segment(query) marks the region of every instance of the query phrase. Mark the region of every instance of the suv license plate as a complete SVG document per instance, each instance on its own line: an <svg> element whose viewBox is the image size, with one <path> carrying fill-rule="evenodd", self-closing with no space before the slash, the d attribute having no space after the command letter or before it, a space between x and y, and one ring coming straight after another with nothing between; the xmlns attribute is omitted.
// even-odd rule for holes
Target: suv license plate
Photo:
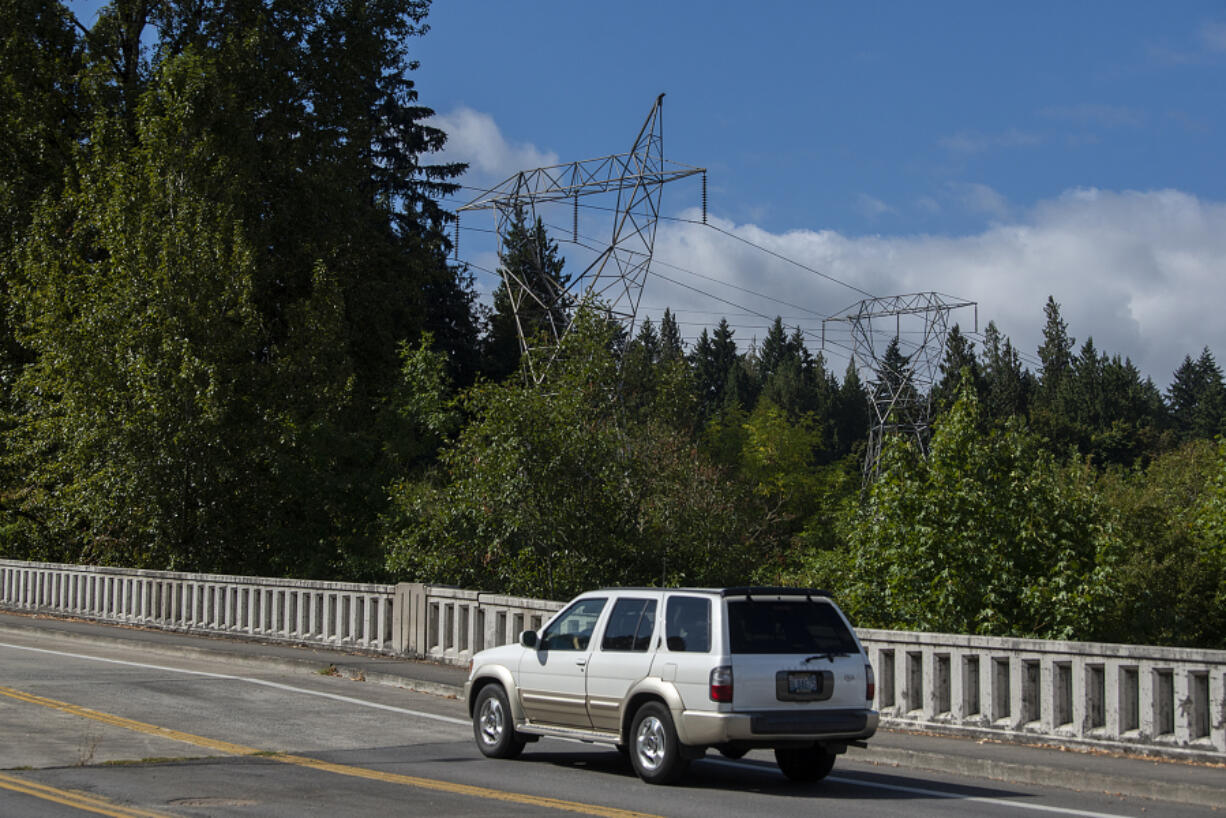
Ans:
<svg viewBox="0 0 1226 818"><path fill-rule="evenodd" d="M788 675L788 692L791 694L812 694L820 692L820 677L815 672L790 672Z"/></svg>

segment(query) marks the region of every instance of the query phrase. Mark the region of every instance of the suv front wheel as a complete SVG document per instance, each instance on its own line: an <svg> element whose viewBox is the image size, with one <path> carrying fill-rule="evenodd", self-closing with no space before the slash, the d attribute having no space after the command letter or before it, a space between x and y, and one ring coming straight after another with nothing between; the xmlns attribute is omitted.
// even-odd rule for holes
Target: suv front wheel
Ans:
<svg viewBox="0 0 1226 818"><path fill-rule="evenodd" d="M659 702L648 702L638 709L632 723L630 735L630 758L635 771L644 781L654 784L667 784L676 782L684 773L690 761L683 756L671 715L667 707Z"/></svg>
<svg viewBox="0 0 1226 818"><path fill-rule="evenodd" d="M489 684L481 689L474 704L473 715L473 726L476 743L483 754L488 757L508 759L518 757L523 750L526 742L514 730L509 704L503 688L498 684Z"/></svg>

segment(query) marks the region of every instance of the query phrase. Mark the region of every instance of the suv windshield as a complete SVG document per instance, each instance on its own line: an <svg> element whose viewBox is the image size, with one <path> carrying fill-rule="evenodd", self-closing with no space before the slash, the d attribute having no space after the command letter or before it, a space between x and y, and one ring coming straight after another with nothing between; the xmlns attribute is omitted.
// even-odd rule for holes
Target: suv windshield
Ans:
<svg viewBox="0 0 1226 818"><path fill-rule="evenodd" d="M855 653L857 649L854 638L834 608L825 601L799 599L795 600L731 601L727 603L731 654L842 654Z"/></svg>

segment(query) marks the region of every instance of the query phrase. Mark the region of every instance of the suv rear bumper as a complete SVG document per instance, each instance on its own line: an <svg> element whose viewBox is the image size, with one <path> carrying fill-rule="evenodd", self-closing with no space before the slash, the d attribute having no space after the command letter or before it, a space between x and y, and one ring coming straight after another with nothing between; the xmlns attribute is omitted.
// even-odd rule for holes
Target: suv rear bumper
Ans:
<svg viewBox="0 0 1226 818"><path fill-rule="evenodd" d="M754 742L788 741L864 740L872 736L878 727L879 715L876 710L863 709L804 710L772 710L729 713L694 711L683 711L677 721L678 737L683 744L696 746L720 744L739 741Z"/></svg>

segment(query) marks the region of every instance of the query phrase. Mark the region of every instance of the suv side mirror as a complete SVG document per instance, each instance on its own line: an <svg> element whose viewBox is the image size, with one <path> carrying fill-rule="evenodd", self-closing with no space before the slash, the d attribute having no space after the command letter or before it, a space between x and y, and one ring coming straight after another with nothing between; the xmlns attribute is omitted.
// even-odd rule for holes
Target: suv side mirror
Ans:
<svg viewBox="0 0 1226 818"><path fill-rule="evenodd" d="M537 632L530 630L523 630L520 635L519 641L522 646L530 648L535 648L537 645Z"/></svg>

